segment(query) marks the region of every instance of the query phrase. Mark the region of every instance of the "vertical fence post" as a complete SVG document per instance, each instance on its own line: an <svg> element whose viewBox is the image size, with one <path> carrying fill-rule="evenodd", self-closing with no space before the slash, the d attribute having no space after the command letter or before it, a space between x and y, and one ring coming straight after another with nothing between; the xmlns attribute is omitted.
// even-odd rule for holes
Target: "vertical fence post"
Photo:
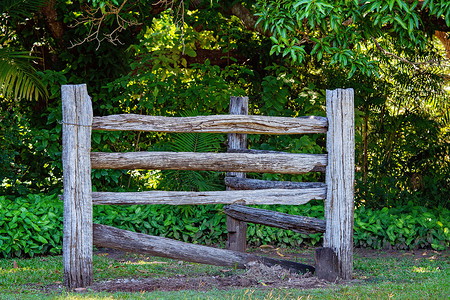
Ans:
<svg viewBox="0 0 450 300"><path fill-rule="evenodd" d="M93 277L93 266L92 262L93 252L93 227L91 169L90 157L92 121L93 115L91 102L86 85L63 85L61 89L62 93L63 139L62 161L63 165L63 180L64 188L63 193L64 209L63 252L64 285L70 289L91 285Z"/></svg>
<svg viewBox="0 0 450 300"><path fill-rule="evenodd" d="M246 248L247 223L227 216L227 230L228 232L227 249L236 251L245 252ZM230 115L248 115L248 97L230 97ZM228 136L228 149L247 149L247 134L240 134L230 133ZM246 172L228 172L226 176L231 177L246 178ZM228 186L226 190L232 190Z"/></svg>
<svg viewBox="0 0 450 300"><path fill-rule="evenodd" d="M353 89L338 89L333 91L329 90L326 91L326 98L327 116L329 123L327 137L328 163L326 173L327 195L325 202L325 208L326 230L324 237L324 249L329 248L334 252L336 264L336 272L338 276L346 280L351 279L353 268L353 224L354 202L354 170L355 160L354 149L355 145L354 136L354 93Z"/></svg>

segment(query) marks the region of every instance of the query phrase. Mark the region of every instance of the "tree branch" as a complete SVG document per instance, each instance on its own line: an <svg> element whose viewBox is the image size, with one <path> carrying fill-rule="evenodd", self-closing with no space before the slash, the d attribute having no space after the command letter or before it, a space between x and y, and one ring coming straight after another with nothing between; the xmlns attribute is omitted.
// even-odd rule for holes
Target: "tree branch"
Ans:
<svg viewBox="0 0 450 300"><path fill-rule="evenodd" d="M124 0L122 4L118 7L110 4L106 4L106 8L104 12L101 11L100 7L96 9L88 9L86 12L87 16L83 16L81 20L76 22L76 24L70 27L74 27L86 25L90 27L88 35L82 40L75 42L76 43L71 42L72 45L69 48L75 47L87 42L97 41L98 45L96 49L97 51L100 46L102 41L106 40L114 45L122 44L118 37L118 33L124 30L129 26L136 26L141 24L137 22L132 20L126 20L120 16L120 13L123 9L128 0ZM103 25L105 20L108 16L114 16L117 24L116 28L109 33L104 33L101 37L100 31ZM97 17L95 16L101 12L101 16Z"/></svg>

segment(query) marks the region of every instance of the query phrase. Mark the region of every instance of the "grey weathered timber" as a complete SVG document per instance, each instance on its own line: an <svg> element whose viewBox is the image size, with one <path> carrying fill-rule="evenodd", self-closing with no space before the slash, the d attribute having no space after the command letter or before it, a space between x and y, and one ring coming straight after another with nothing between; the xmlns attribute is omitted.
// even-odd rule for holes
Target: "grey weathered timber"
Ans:
<svg viewBox="0 0 450 300"><path fill-rule="evenodd" d="M227 152L231 152L233 150L243 150L247 149L247 134L229 133L228 135L228 139ZM248 97L230 97L230 115L248 115ZM232 177L245 178L246 176L245 172L230 172L226 175Z"/></svg>
<svg viewBox="0 0 450 300"><path fill-rule="evenodd" d="M164 170L168 169L185 170L191 170L249 172L275 173L290 174L298 174L312 172L319 168L323 168L327 163L327 155L323 154L285 154L281 155L273 154L261 154L257 155L242 153L209 153L187 152L135 152L117 153L91 152L91 159L92 169L143 169Z"/></svg>
<svg viewBox="0 0 450 300"><path fill-rule="evenodd" d="M257 116L231 115L219 115L188 117L171 117L151 116L131 114L120 114L101 117L94 117L93 126L93 130L124 130L170 132L197 132L220 133L265 134L275 134L279 135L288 134L321 133L325 133L327 129L327 119L323 117L314 117L316 116L295 118L283 117Z"/></svg>
<svg viewBox="0 0 450 300"><path fill-rule="evenodd" d="M320 279L324 279L328 281L333 282L337 280L339 276L339 261L334 251L330 248L317 248L315 251L315 260L316 276Z"/></svg>
<svg viewBox="0 0 450 300"><path fill-rule="evenodd" d="M231 217L227 215L227 240L226 247L231 250L245 252L247 245L246 241L247 233L247 223ZM248 115L248 97L230 97L230 115ZM228 133L228 144L227 151L239 149L243 150L247 149L247 134L232 133ZM246 172L228 172L227 176L235 178L246 178ZM235 190L235 189L227 185L227 190Z"/></svg>
<svg viewBox="0 0 450 300"><path fill-rule="evenodd" d="M314 218L288 214L279 212L256 208L249 207L241 205L230 205L224 207L224 212L229 216L242 221L280 228L306 234L319 233L325 232L325 220L318 219Z"/></svg>
<svg viewBox="0 0 450 300"><path fill-rule="evenodd" d="M294 189L317 188L322 188L326 187L325 183L321 182L301 182L279 181L273 181L243 178L229 177L225 177L225 184L229 187L239 190L249 190L272 189Z"/></svg>
<svg viewBox="0 0 450 300"><path fill-rule="evenodd" d="M324 199L326 195L326 188L316 188L314 189L288 190L284 189L249 190L193 192L177 191L157 191L135 192L92 192L92 200L94 205L127 205L150 204L189 205L190 204L200 205L203 204L249 204L253 205L264 204L272 204L297 205L304 204L314 199Z"/></svg>
<svg viewBox="0 0 450 300"><path fill-rule="evenodd" d="M325 219L327 220L326 231L324 235L324 247L332 249L335 253L339 262L339 276L344 279L351 279L353 266L353 223L354 201L354 98L354 94L353 89L339 89L331 91L326 90L327 114L329 125L327 136L327 148L329 161L326 173L327 195L325 203Z"/></svg>
<svg viewBox="0 0 450 300"><path fill-rule="evenodd" d="M90 150L91 144L91 127L93 115L90 97L87 92L86 85L62 85L62 94L63 132L62 136L63 144L62 152L64 188L63 192L64 210L63 216L64 220L63 231L63 253L64 285L70 289L91 285L93 277L92 252L92 228L93 218L91 193L92 189L91 182Z"/></svg>
<svg viewBox="0 0 450 300"><path fill-rule="evenodd" d="M230 153L243 153L260 155L261 154L272 154L281 155L286 154L284 155L289 155L293 154L293 153L278 151L268 150L248 149L228 149L227 152ZM325 173L326 169L326 166L318 166L312 171L315 172L320 172Z"/></svg>
<svg viewBox="0 0 450 300"><path fill-rule="evenodd" d="M206 264L231 267L245 268L247 263L254 262L259 262L269 266L278 265L291 271L304 273L309 272L313 273L316 270L311 266L293 262L263 257L236 251L215 248L199 245L182 242L162 237L148 235L124 230L104 225L94 224L94 244L99 247L103 247L117 249L125 251L141 253L157 256L199 263Z"/></svg>

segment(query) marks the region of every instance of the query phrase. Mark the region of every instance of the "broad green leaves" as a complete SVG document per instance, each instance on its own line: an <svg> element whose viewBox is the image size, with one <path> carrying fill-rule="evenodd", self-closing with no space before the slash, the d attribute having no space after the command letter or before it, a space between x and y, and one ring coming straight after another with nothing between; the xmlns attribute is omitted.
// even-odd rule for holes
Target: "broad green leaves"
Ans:
<svg viewBox="0 0 450 300"><path fill-rule="evenodd" d="M226 237L226 215L221 213L222 205L178 206L163 205L133 206L110 206L94 206L94 222L138 232L206 245L223 243ZM384 208L380 210L371 210L361 206L355 210L354 240L355 245L378 249L388 246L398 249L410 249L431 247L437 250L444 250L449 247L450 237L450 210L443 208L429 209L409 204L401 208ZM59 254L62 247L62 234L63 204L56 196L30 195L28 197L11 199L0 196L0 257L22 257L40 254ZM248 243L254 246L265 244L291 246L314 245L322 240L322 234L307 235L256 224L248 224ZM258 207L291 214L324 219L324 208L321 201L314 201L305 205L297 206L263 205Z"/></svg>
<svg viewBox="0 0 450 300"><path fill-rule="evenodd" d="M33 256L37 254L59 254L62 247L62 204L56 195L50 196L30 195L26 198L18 198L11 200L5 197L0 197L0 257L8 257Z"/></svg>
<svg viewBox="0 0 450 300"><path fill-rule="evenodd" d="M376 249L391 247L398 249L414 249L429 246L436 250L444 250L448 248L450 239L450 232L448 226L449 211L444 209L441 214L426 208L416 206L408 205L401 208L385 208L376 211L360 207L355 213L354 238L355 246L368 247Z"/></svg>

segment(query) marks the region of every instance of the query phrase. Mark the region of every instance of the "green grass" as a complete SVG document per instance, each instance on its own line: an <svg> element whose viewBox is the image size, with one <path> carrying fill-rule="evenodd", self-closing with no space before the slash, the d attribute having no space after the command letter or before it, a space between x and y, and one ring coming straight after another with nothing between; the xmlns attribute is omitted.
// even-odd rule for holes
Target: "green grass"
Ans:
<svg viewBox="0 0 450 300"><path fill-rule="evenodd" d="M309 290L285 289L272 290L256 288L220 290L215 289L206 292L192 291L124 293L69 293L60 288L48 288L57 286L63 281L61 256L49 257L40 257L29 259L0 259L0 299L450 299L450 261L448 253L437 253L433 256L426 258L409 255L407 251L404 256L363 258L355 254L354 265L354 282L346 285L336 285L329 288ZM221 274L223 268L189 263L181 263L173 260L135 255L129 255L123 260L112 260L106 255L94 255L94 281L102 281L110 279L126 278L166 277L179 275L192 276L206 275L213 276ZM17 268L13 267L16 260ZM232 272L243 272L238 270Z"/></svg>

